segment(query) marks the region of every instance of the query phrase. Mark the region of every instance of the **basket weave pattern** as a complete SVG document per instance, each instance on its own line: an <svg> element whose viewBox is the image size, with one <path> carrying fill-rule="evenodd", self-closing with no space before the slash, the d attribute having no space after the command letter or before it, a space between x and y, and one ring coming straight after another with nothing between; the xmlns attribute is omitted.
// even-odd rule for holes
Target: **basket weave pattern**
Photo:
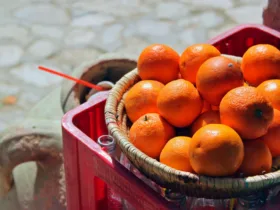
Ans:
<svg viewBox="0 0 280 210"><path fill-rule="evenodd" d="M201 176L187 172L179 171L165 165L154 159L149 157L136 148L129 142L128 135L129 128L131 124L126 115L124 105L124 101L125 93L136 83L140 80L136 69L124 75L111 91L106 103L105 110L105 118L109 133L116 139L121 149L132 163L145 175L163 187L171 189L185 194L194 197L217 198L215 199L237 197L244 195L251 194L262 189L268 188L280 182L280 170L276 170L273 172L262 175L244 178L230 178L228 177L222 178ZM222 55L228 57L240 64L242 58L228 55ZM280 161L274 161L274 168L279 169Z"/></svg>

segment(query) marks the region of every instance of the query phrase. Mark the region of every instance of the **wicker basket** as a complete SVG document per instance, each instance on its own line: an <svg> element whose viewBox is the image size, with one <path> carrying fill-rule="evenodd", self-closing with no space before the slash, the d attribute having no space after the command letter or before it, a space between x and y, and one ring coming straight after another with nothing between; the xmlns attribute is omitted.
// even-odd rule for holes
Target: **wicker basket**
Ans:
<svg viewBox="0 0 280 210"><path fill-rule="evenodd" d="M132 163L145 175L163 187L195 197L216 198L216 199L238 197L250 194L271 187L280 182L280 170L278 170L280 164L280 160L274 160L273 172L257 176L242 178L231 178L227 177L223 178L200 176L190 173L177 170L167 166L154 159L149 157L133 146L128 139L128 131L131 124L130 123L126 115L124 107L124 100L125 94L135 83L139 81L139 77L137 73L137 69L136 69L124 75L111 91L105 107L105 114L106 124L110 133L117 141L121 149ZM241 62L241 58L227 55L222 55L230 58L240 64Z"/></svg>

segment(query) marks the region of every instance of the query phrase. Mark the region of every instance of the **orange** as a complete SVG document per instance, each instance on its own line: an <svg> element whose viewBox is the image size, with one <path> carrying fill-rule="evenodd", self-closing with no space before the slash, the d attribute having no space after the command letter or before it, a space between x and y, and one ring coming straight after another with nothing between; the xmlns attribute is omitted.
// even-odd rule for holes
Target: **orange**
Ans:
<svg viewBox="0 0 280 210"><path fill-rule="evenodd" d="M244 86L250 86L245 82L244 82Z"/></svg>
<svg viewBox="0 0 280 210"><path fill-rule="evenodd" d="M195 119L201 112L203 104L202 100L197 90L192 83L183 79L179 79L174 81L173 81L164 86L160 92L157 100L157 104L160 115L164 117L169 123L176 127L185 127L191 124Z"/></svg>
<svg viewBox="0 0 280 210"><path fill-rule="evenodd" d="M202 97L212 105L218 106L224 95L230 90L239 86L243 86L244 82L243 76L242 72L237 63L230 59L222 56L218 56L209 59L202 64L199 69L197 74L196 81L196 86Z"/></svg>
<svg viewBox="0 0 280 210"><path fill-rule="evenodd" d="M138 118L147 113L158 113L157 102L157 98L159 94L160 90L165 86L163 84L157 81L149 80L144 80L137 83L128 91L126 97L125 95L124 103L127 115L132 122L135 122Z"/></svg>
<svg viewBox="0 0 280 210"><path fill-rule="evenodd" d="M188 152L189 148L189 145L192 139L188 137L181 136L177 136L169 140L165 146L164 147L160 155L160 162L175 169L188 172L193 172L193 170L190 164Z"/></svg>
<svg viewBox="0 0 280 210"><path fill-rule="evenodd" d="M219 124L220 122L220 116L219 111L216 111L210 110L201 114L194 122L191 127L191 131L192 135L198 130L202 127L208 124Z"/></svg>
<svg viewBox="0 0 280 210"><path fill-rule="evenodd" d="M138 60L137 66L139 75L142 80L156 80L165 84L169 82L178 78L179 70L179 61L180 57L178 53L168 46L161 44L154 44L145 48L141 53Z"/></svg>
<svg viewBox="0 0 280 210"><path fill-rule="evenodd" d="M268 147L273 157L275 157L280 156L280 111L274 109L274 117L272 122L270 126L269 127L268 132L263 136L261 138Z"/></svg>
<svg viewBox="0 0 280 210"><path fill-rule="evenodd" d="M255 139L266 134L269 126L273 119L273 108L263 95L258 92L256 88L248 86L249 87L243 86L234 89L230 91L225 95L220 104L220 115L221 123L227 125L231 127L244 139Z"/></svg>
<svg viewBox="0 0 280 210"><path fill-rule="evenodd" d="M10 95L11 96L7 96L2 99L2 103L5 105L14 105L17 101L18 100L17 97Z"/></svg>
<svg viewBox="0 0 280 210"><path fill-rule="evenodd" d="M272 163L272 157L270 152L268 148L263 141L262 141L258 139L254 141L244 141L244 158L242 163L238 171L238 172L243 174L245 176L250 176L259 175L270 172L271 171Z"/></svg>
<svg viewBox="0 0 280 210"><path fill-rule="evenodd" d="M147 155L153 158L158 158L161 152L167 141L175 136L175 129L162 118L159 114L155 113L148 113L141 117L136 121L132 125L129 132L129 139L132 144L141 151Z"/></svg>
<svg viewBox="0 0 280 210"><path fill-rule="evenodd" d="M203 100L203 107L201 113L205 112L209 110L211 110L211 106L207 101Z"/></svg>
<svg viewBox="0 0 280 210"><path fill-rule="evenodd" d="M266 80L273 79L280 79L280 51L275 47L271 45L267 44L259 44L251 47L244 53L242 60L241 66L244 76L245 79L250 85L257 86Z"/></svg>
<svg viewBox="0 0 280 210"><path fill-rule="evenodd" d="M225 125L219 124L209 124L199 129L196 133L195 133L189 146L189 157L191 165L195 172L200 175L213 176L228 176L233 175L237 171L241 164L243 160L244 154L244 150L243 143L239 135L231 128Z"/></svg>
<svg viewBox="0 0 280 210"><path fill-rule="evenodd" d="M196 80L196 77L198 70L202 64L204 62L208 59L212 57L218 56L221 54L218 49L211 45L207 44L195 44L186 48L184 52L182 54L180 58L180 71L183 79L185 79L195 84Z"/></svg>
<svg viewBox="0 0 280 210"><path fill-rule="evenodd" d="M258 86L257 89L259 91L266 97L269 102L271 102L272 106L276 109L280 110L280 80L274 79L276 80L269 80L265 81Z"/></svg>

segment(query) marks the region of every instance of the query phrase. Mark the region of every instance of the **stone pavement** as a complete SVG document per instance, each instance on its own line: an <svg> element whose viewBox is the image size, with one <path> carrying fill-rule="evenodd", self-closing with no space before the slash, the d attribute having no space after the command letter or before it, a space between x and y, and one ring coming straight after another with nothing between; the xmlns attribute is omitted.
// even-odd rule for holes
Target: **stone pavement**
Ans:
<svg viewBox="0 0 280 210"><path fill-rule="evenodd" d="M0 0L0 100L8 96L15 96L18 100L9 104L0 103L0 131L23 118L28 110L44 96L60 84L61 78L36 70L37 65L44 65L69 74L73 69L84 61L106 52L121 52L132 53L137 56L144 47L155 42L168 44L180 53L189 45L194 43L203 42L216 35L238 24L245 23L262 23L262 9L267 4L267 0L143 0L16 0Z"/></svg>

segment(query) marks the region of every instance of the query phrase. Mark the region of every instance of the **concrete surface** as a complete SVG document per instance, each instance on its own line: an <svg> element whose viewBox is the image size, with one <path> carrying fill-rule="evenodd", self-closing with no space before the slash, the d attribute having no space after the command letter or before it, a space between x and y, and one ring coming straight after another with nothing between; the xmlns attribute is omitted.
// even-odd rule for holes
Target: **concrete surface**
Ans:
<svg viewBox="0 0 280 210"><path fill-rule="evenodd" d="M181 53L188 45L199 42L203 42L238 24L245 23L262 23L262 11L267 2L266 0L180 0L174 1L166 0L42 0L0 0L0 101L4 100L8 96L15 96L17 101L6 105L2 102L0 106L0 131L12 124L23 119L28 110L48 93L60 84L61 78L36 70L37 65L44 65L69 74L79 64L84 61L106 52L122 52L138 54L145 46L157 42L168 44Z"/></svg>

